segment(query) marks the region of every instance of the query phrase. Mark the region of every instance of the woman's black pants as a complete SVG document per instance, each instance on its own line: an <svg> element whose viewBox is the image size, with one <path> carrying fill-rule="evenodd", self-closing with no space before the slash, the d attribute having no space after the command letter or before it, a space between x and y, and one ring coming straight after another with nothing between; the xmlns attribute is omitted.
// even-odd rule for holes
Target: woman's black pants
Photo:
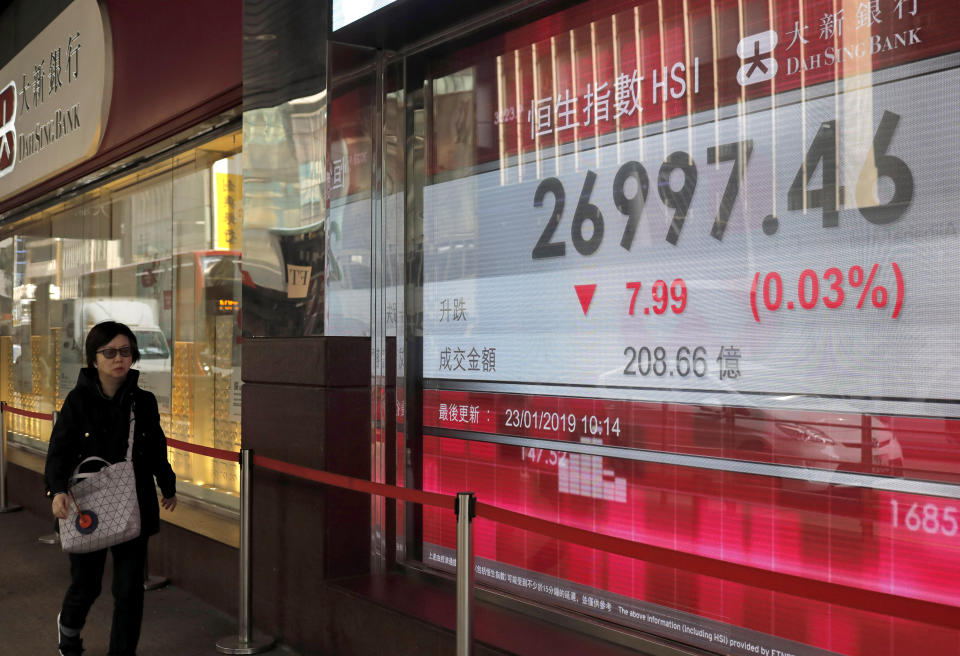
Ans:
<svg viewBox="0 0 960 656"><path fill-rule="evenodd" d="M111 547L113 566L112 592L114 599L114 606L109 648L109 656L131 656L135 654L141 627L143 613L144 591L143 585L147 543L148 537L141 537ZM100 594L107 549L81 554L69 554L72 581L64 599L60 616L60 624L69 628L79 630L83 628L90 608Z"/></svg>

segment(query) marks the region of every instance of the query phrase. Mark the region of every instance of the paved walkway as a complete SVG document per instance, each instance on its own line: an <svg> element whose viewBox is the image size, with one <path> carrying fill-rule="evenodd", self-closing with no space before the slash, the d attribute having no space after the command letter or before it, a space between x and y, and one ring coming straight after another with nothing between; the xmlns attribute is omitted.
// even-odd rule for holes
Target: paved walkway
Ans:
<svg viewBox="0 0 960 656"><path fill-rule="evenodd" d="M55 619L69 580L68 560L57 545L43 545L36 538L52 531L52 522L24 511L0 514L0 653L4 656L53 656L57 653ZM237 620L173 585L161 589L146 593L144 622L138 653L142 656L209 656L218 653L215 646L218 639L237 634ZM103 656L107 651L112 604L110 593L110 564L108 559L102 594L92 609L83 635L87 656ZM296 656L293 651L281 646L267 653L273 656Z"/></svg>

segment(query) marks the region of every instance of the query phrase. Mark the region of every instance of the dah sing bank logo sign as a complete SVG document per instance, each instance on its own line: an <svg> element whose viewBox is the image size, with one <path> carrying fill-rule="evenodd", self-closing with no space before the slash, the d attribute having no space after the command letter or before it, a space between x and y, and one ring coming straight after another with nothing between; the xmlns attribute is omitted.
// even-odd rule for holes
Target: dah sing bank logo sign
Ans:
<svg viewBox="0 0 960 656"><path fill-rule="evenodd" d="M113 82L111 46L105 9L95 0L74 0L29 43L0 70L0 81L7 83L0 91L0 203L84 161L98 151L108 115Z"/></svg>
<svg viewBox="0 0 960 656"><path fill-rule="evenodd" d="M14 169L16 161L16 130L15 126L16 112L16 88L15 83L11 82L0 93L0 178Z"/></svg>
<svg viewBox="0 0 960 656"><path fill-rule="evenodd" d="M743 86L771 80L778 72L778 63L772 53L778 42L778 34L773 30L749 36L738 42L737 53L743 63L737 73L737 82Z"/></svg>
<svg viewBox="0 0 960 656"><path fill-rule="evenodd" d="M833 13L824 13L802 21L793 21L793 26L780 32L770 30L749 35L739 41L736 51L741 63L736 75L737 81L742 87L769 81L779 74L789 77L833 67L839 64L864 58L872 58L875 65L883 66L888 61L903 61L905 52L911 50L910 59L923 55L925 39L936 42L937 34L929 32L931 28L916 26L920 19L928 20L916 0L899 0L891 7L882 7L878 4L861 2L855 13L841 9Z"/></svg>

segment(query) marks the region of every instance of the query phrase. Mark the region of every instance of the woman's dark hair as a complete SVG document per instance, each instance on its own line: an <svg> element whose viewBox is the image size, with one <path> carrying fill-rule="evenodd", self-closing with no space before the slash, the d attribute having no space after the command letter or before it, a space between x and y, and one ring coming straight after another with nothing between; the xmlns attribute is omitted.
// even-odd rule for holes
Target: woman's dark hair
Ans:
<svg viewBox="0 0 960 656"><path fill-rule="evenodd" d="M85 352L88 367L94 367L96 360L97 351L107 344L119 335L126 336L130 343L132 358L132 363L136 363L140 358L140 354L135 336L128 326L122 323L111 321L103 321L93 326L88 333L85 342Z"/></svg>

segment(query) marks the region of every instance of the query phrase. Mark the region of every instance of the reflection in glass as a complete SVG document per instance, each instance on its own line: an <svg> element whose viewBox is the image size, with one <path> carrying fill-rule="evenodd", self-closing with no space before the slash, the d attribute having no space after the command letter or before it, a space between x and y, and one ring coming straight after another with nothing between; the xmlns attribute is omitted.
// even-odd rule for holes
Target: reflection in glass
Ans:
<svg viewBox="0 0 960 656"><path fill-rule="evenodd" d="M327 184L325 145L327 101L325 91L294 99L275 107L244 111L244 163L243 280L244 310L243 331L246 336L299 336L323 334L325 226Z"/></svg>
<svg viewBox="0 0 960 656"><path fill-rule="evenodd" d="M47 414L59 408L85 363L84 341L90 326L110 318L128 324L137 338L141 356L139 385L156 395L163 429L170 439L232 450L240 448L240 348L239 331L241 271L238 252L242 201L239 134L221 136L184 153L118 179L6 227L0 238L0 311L0 383L0 397L13 408ZM178 492L231 508L237 507L238 467L169 448L169 458L180 481ZM43 453L51 428L49 421L9 414L5 419L11 444Z"/></svg>
<svg viewBox="0 0 960 656"><path fill-rule="evenodd" d="M552 521L669 550L677 563L691 555L759 569L754 582L716 579L690 567L669 567L602 553L491 522L477 523L478 580L526 597L713 651L748 653L731 639L788 653L905 653L905 644L922 643L948 653L957 648L956 628L908 622L894 609L885 615L762 588L764 574L788 574L900 597L957 606L960 460L956 364L957 312L949 293L960 285L956 256L957 160L946 152L960 140L957 89L955 7L944 3L863 3L858 13L831 3L591 1L499 35L422 57L425 118L423 216L411 231L422 230L422 285L406 321L422 327L422 355L412 369L422 378L422 486L445 494L474 489L481 501ZM421 546L425 565L447 569L455 540L450 519L425 508Z"/></svg>
<svg viewBox="0 0 960 656"><path fill-rule="evenodd" d="M170 355L165 339L160 331L153 331L133 330L140 351L141 359L169 359Z"/></svg>

